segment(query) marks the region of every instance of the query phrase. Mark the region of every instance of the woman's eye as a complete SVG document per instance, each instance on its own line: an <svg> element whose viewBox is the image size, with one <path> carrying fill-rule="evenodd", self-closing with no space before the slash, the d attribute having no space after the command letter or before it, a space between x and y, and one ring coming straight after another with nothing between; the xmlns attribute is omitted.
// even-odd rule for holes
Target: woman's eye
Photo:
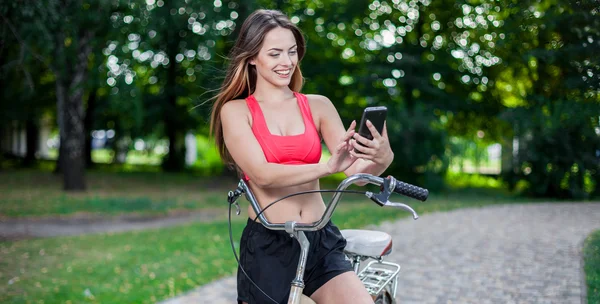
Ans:
<svg viewBox="0 0 600 304"><path fill-rule="evenodd" d="M292 54L296 54L298 52L296 51L291 51L288 53Z"/></svg>
<svg viewBox="0 0 600 304"><path fill-rule="evenodd" d="M275 57L279 56L279 54L270 54L271 57Z"/></svg>

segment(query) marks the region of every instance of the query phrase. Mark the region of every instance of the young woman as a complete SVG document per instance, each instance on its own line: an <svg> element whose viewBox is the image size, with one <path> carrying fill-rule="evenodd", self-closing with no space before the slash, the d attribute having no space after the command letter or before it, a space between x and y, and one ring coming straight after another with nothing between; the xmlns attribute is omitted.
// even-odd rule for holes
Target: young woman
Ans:
<svg viewBox="0 0 600 304"><path fill-rule="evenodd" d="M379 134L372 124L368 124L374 139L369 140L355 133L355 120L346 131L332 101L323 96L300 94L303 80L299 64L305 53L305 41L299 29L280 11L258 10L251 14L245 21L232 51L224 82L214 102L211 118L211 131L224 161L238 170L248 182L250 187L263 208L276 199L294 192L319 189L319 178L339 172L349 175L361 172L379 175L389 166L393 159L386 130ZM319 231L305 233L311 244L306 267L304 293L319 304L338 303L373 303L373 301L345 258L343 252L346 243L337 227L331 223ZM240 264L256 284L272 298L281 303L287 303L291 282L295 273L300 252L298 243L283 231L271 231L253 220L257 214L248 206L249 220L241 238ZM290 198L272 206L264 214L274 224L293 220L300 223L310 223L320 219L325 210L323 198L317 193ZM238 303L273 303L253 285L243 273L238 271ZM326 163L321 162L321 139L325 142L332 156Z"/></svg>

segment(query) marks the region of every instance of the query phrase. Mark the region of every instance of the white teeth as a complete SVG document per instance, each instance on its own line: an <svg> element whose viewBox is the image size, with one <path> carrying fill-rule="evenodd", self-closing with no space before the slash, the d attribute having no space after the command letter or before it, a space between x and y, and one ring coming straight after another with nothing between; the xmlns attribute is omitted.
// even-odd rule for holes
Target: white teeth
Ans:
<svg viewBox="0 0 600 304"><path fill-rule="evenodd" d="M289 75L289 74L291 70L287 70L283 71L276 71L274 72L280 75Z"/></svg>

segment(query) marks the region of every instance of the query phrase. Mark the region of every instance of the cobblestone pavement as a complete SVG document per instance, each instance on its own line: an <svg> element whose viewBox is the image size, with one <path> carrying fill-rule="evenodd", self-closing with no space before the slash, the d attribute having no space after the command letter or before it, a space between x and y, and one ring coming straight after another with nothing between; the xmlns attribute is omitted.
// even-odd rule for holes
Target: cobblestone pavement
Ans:
<svg viewBox="0 0 600 304"><path fill-rule="evenodd" d="M419 220L406 219L381 224L377 229L388 232L393 236L394 248L388 260L400 263L402 267L397 298L401 303L561 303L585 303L585 293L581 254L582 242L589 233L600 228L600 203L551 203L545 204L507 205L493 206L477 209L463 209L449 212L424 214ZM235 303L236 294L234 277L228 277L201 287L181 296L163 302L163 304L211 303Z"/></svg>

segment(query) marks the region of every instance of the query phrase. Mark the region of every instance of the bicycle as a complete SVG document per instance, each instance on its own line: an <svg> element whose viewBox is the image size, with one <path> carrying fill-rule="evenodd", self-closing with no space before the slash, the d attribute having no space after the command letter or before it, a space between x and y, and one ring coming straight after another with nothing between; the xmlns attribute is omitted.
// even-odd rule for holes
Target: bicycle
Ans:
<svg viewBox="0 0 600 304"><path fill-rule="evenodd" d="M427 189L422 188L396 180L393 176L389 176L384 178L363 173L359 173L348 177L341 182L336 190L317 190L294 193L274 201L262 209L248 186L243 179L238 183L238 187L233 191L229 191L228 196L229 206L235 205L239 216L240 210L237 200L243 193L246 197L263 226L272 230L284 230L292 237L298 240L301 250L295 278L292 280L288 304L304 304L315 303L311 299L303 295L304 284L303 279L309 247L310 245L304 233L306 231L316 231L322 229L330 219L341 197L343 192L363 193L370 199L381 206L395 207L406 210L412 213L414 220L418 219L418 214L407 204L390 202L389 197L394 192L422 201L426 200L429 193ZM392 252L392 239L389 234L378 231L346 229L341 231L347 242L345 253L350 260L355 272L377 304L394 304L397 290L397 281L400 268L399 264L383 261L383 257ZM291 221L281 224L270 223L264 215L264 211L274 204L288 197L313 192L335 192L331 199L321 219L310 224ZM364 182L380 186L380 192L376 194L370 191L360 192L346 190L349 186L359 182ZM368 259L372 260L360 271L360 263ZM238 260L233 243L230 228L230 238L236 260Z"/></svg>

